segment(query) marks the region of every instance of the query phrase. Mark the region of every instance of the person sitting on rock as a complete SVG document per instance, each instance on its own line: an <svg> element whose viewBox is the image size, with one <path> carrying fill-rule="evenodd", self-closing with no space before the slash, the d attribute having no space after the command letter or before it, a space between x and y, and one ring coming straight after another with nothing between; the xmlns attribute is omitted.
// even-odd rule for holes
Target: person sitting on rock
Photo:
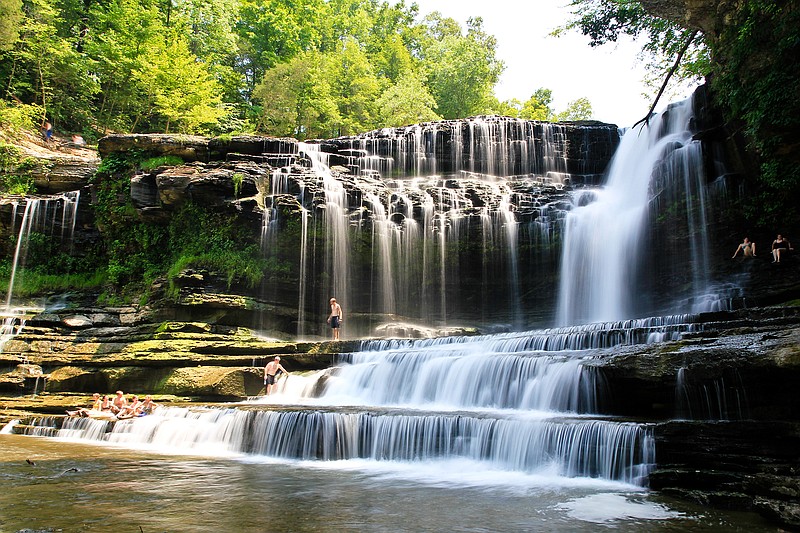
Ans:
<svg viewBox="0 0 800 533"><path fill-rule="evenodd" d="M86 417L90 416L90 411L100 411L102 402L99 393L93 393L92 398L92 404L89 409L85 408L78 408L77 410L71 411L68 410L67 413L70 416L75 416Z"/></svg>
<svg viewBox="0 0 800 533"><path fill-rule="evenodd" d="M141 415L142 409L142 404L139 400L137 395L133 395L130 402L117 414L117 418L129 418Z"/></svg>
<svg viewBox="0 0 800 533"><path fill-rule="evenodd" d="M744 237L744 241L737 248L732 258L735 258L741 250L743 253L744 257L755 257L756 253L755 252L756 247L754 242L751 242L748 237Z"/></svg>
<svg viewBox="0 0 800 533"><path fill-rule="evenodd" d="M103 395L102 398L100 410L103 411L112 411L113 405L111 400L108 395Z"/></svg>
<svg viewBox="0 0 800 533"><path fill-rule="evenodd" d="M127 404L123 391L118 390L114 399L112 403L111 412L115 414L119 414L126 408Z"/></svg>
<svg viewBox="0 0 800 533"><path fill-rule="evenodd" d="M780 263L782 258L788 254L788 252L794 250L790 242L784 238L783 238L781 234L778 234L776 240L773 241L772 245L773 263Z"/></svg>
<svg viewBox="0 0 800 533"><path fill-rule="evenodd" d="M152 399L152 395L146 395L144 400L141 404L141 415L147 415L152 414L158 406Z"/></svg>

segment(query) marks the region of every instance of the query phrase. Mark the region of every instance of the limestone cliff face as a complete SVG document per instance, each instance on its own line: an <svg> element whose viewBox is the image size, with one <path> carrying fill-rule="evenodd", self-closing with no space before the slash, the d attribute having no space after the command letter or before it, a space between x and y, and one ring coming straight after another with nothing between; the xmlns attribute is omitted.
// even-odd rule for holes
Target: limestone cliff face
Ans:
<svg viewBox="0 0 800 533"><path fill-rule="evenodd" d="M699 30L711 38L718 35L724 26L729 23L741 4L741 0L639 0L648 12L656 16L672 21L685 27Z"/></svg>

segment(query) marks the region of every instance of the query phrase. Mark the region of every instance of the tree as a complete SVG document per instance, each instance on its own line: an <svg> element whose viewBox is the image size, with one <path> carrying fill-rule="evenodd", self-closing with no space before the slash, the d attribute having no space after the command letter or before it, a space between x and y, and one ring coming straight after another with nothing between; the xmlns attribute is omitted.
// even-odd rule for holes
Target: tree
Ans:
<svg viewBox="0 0 800 533"><path fill-rule="evenodd" d="M19 24L22 18L22 0L0 0L0 51L8 49L16 42L19 36Z"/></svg>
<svg viewBox="0 0 800 533"><path fill-rule="evenodd" d="M708 77L717 104L724 109L734 131L743 132L747 137L751 159L759 163L758 175L753 182L755 186L743 210L750 219L773 227L799 218L800 212L796 199L800 194L800 158L792 140L800 136L800 102L795 91L800 84L800 71L796 68L797 44L800 40L800 13L794 0L722 2L699 2L690 9L683 4L650 0L572 0L575 19L559 31L576 28L590 38L592 46L614 41L622 34L646 36L644 52L650 56L653 67L663 73L668 68L674 71L673 77Z"/></svg>
<svg viewBox="0 0 800 533"><path fill-rule="evenodd" d="M567 109L562 112L557 114L557 121L576 121L589 120L592 118L593 112L591 103L587 98L583 97L575 100L569 103Z"/></svg>
<svg viewBox="0 0 800 533"><path fill-rule="evenodd" d="M417 75L409 73L383 92L377 102L381 127L396 127L423 122L441 120L440 116L433 111L436 103L434 99L423 82Z"/></svg>
<svg viewBox="0 0 800 533"><path fill-rule="evenodd" d="M341 118L339 135L350 135L377 127L377 111L376 102L381 90L381 83L375 75L366 55L354 39L346 39L338 53L327 54L327 74L331 84L332 94L338 106Z"/></svg>
<svg viewBox="0 0 800 533"><path fill-rule="evenodd" d="M319 49L329 24L330 14L328 3L322 0L241 0L236 30L240 40L240 56L237 67L245 78L248 94L262 78L265 71L280 63L288 61L303 51Z"/></svg>
<svg viewBox="0 0 800 533"><path fill-rule="evenodd" d="M523 104L519 114L520 118L531 120L546 121L554 121L555 117L550 105L552 101L552 91L549 89L541 88L536 90L534 94Z"/></svg>
<svg viewBox="0 0 800 533"><path fill-rule="evenodd" d="M299 138L332 137L342 119L331 92L331 88L323 68L323 56L310 52L300 55L267 71L259 85L254 89L253 97L264 104L259 120L259 129L269 134L279 136L291 136Z"/></svg>
<svg viewBox="0 0 800 533"><path fill-rule="evenodd" d="M0 53L3 89L15 100L30 104L38 104L55 125L65 119L71 122L80 121L77 110L86 110L87 100L95 90L95 84L89 73L89 65L81 55L77 53L69 40L59 35L58 28L62 21L59 10L50 0L30 0L20 21L18 38L12 47Z"/></svg>
<svg viewBox="0 0 800 533"><path fill-rule="evenodd" d="M141 59L139 68L134 71L134 77L150 100L150 113L162 117L163 131L169 133L171 129L186 133L200 133L212 131L225 112L221 104L219 84L209 72L206 65L190 53L186 38L175 36L153 47Z"/></svg>
<svg viewBox="0 0 800 533"><path fill-rule="evenodd" d="M698 82L709 73L709 48L703 35L674 21L654 15L646 9L642 2L630 0L571 0L575 18L563 28L557 29L554 34L559 34L568 29L577 29L590 38L590 47L617 41L621 34L636 37L644 36L642 54L648 74L645 81L654 89L661 86L653 105L655 107L662 93L669 93L670 89L691 81ZM649 116L649 112L642 115Z"/></svg>
<svg viewBox="0 0 800 533"><path fill-rule="evenodd" d="M223 96L226 102L235 103L242 103L241 87L244 83L244 75L236 70L240 56L240 41L235 31L235 27L239 12L239 0L189 0L177 3L171 11L169 28L173 28L187 37L190 52L200 59L206 64L209 71L219 83L223 91Z"/></svg>
<svg viewBox="0 0 800 533"><path fill-rule="evenodd" d="M459 25L451 19L444 19L437 12L424 19L428 27L427 38L422 47L422 62L428 77L428 85L437 102L436 113L447 119L461 118L485 112L491 105L492 91L504 67L502 62L495 55L496 39L483 31L481 18L469 19L466 36L462 34Z"/></svg>

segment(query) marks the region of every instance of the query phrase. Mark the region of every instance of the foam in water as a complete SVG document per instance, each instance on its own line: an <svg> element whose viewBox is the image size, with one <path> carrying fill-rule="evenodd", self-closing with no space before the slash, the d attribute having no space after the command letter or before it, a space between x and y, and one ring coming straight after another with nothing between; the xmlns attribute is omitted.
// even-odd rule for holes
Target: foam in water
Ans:
<svg viewBox="0 0 800 533"><path fill-rule="evenodd" d="M652 520L662 520L685 517L684 514L670 510L664 506L653 502L639 501L629 495L604 493L573 499L559 506L559 509L565 510L570 517L589 522L606 525L618 520L625 519Z"/></svg>

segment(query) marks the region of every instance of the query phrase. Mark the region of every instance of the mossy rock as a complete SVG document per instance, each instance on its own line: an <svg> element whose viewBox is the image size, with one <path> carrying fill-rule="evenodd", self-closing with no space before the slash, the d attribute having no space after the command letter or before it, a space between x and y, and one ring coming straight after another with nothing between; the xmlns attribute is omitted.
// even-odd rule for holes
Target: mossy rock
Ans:
<svg viewBox="0 0 800 533"><path fill-rule="evenodd" d="M60 392L83 391L93 390L98 391L103 390L104 378L100 372L88 370L72 366L65 366L56 369L49 373L45 387L48 392Z"/></svg>
<svg viewBox="0 0 800 533"><path fill-rule="evenodd" d="M181 368L173 370L162 384L159 393L210 398L231 399L237 399L257 395L263 388L263 378L260 369L249 367L230 368L226 367L195 367L193 368Z"/></svg>

